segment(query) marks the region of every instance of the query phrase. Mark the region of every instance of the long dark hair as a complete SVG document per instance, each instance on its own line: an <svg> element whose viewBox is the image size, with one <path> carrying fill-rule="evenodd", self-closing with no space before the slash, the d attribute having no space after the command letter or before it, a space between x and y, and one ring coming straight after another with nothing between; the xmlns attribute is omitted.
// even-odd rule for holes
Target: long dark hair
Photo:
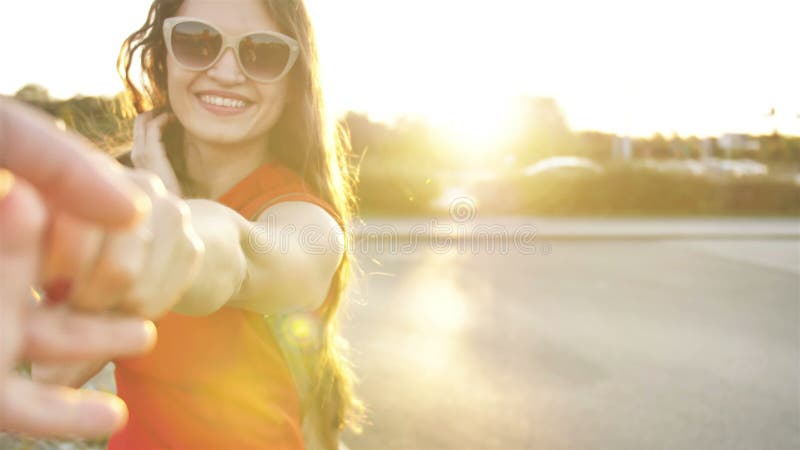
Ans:
<svg viewBox="0 0 800 450"><path fill-rule="evenodd" d="M327 113L320 81L317 47L313 27L302 0L262 0L263 5L284 33L298 40L301 51L297 62L290 73L289 96L282 115L270 131L268 147L272 157L301 175L306 183L335 209L345 226L345 242L343 260L332 281L331 289L334 296L321 311L324 328L321 350L315 355L314 391L315 403L325 409L336 427L341 430L348 426L355 431L359 431L364 407L353 391L354 375L343 353L346 343L338 334L337 312L342 304L355 261L349 251L349 226L356 209L354 189L356 177L349 160L351 152L349 136L345 127ZM162 30L164 20L175 15L184 0L154 0L145 23L124 41L117 62L117 69L126 86L131 108L139 113L151 109L158 110L168 108L166 59L167 53ZM179 130L165 131L165 142L168 154L179 177L184 173ZM131 67L138 52L142 74L140 88L131 78Z"/></svg>

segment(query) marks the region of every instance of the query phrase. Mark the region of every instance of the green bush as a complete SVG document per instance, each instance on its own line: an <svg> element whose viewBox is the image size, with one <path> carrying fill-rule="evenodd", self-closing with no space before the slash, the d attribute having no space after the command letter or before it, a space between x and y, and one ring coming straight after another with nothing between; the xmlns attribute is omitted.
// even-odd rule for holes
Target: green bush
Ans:
<svg viewBox="0 0 800 450"><path fill-rule="evenodd" d="M628 167L615 167L602 174L584 173L553 172L531 177L520 176L509 181L509 188L519 192L518 213L545 215L800 215L800 187L793 183L776 181L765 177L715 179L685 174L665 173L647 169Z"/></svg>
<svg viewBox="0 0 800 450"><path fill-rule="evenodd" d="M434 200L441 192L441 185L439 181L421 174L409 174L367 173L361 172L358 188L359 207L362 214L367 215L373 214L384 215L428 215L434 212L431 205Z"/></svg>

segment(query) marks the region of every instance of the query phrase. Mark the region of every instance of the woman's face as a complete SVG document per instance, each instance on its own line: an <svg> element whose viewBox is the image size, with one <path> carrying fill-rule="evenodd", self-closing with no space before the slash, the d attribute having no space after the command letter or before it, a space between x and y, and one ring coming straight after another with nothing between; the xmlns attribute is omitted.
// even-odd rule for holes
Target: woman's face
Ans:
<svg viewBox="0 0 800 450"><path fill-rule="evenodd" d="M230 144L265 139L270 129L280 117L287 97L289 82L289 75L274 83L259 83L248 78L241 70L232 49L228 47L216 64L204 71L193 71L182 68L167 54L167 77L168 95L171 108L188 133L196 139L217 144ZM185 0L176 15L201 19L215 26L223 32L236 36L248 32L266 30L281 32L259 0L229 0L223 1ZM218 97L245 100L245 107L229 107L214 105L209 102L220 102Z"/></svg>

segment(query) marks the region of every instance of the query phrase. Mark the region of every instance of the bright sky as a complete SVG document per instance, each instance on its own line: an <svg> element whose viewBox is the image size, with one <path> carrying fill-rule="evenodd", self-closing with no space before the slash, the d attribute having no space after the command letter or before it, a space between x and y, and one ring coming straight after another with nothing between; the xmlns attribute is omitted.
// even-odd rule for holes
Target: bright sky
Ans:
<svg viewBox="0 0 800 450"><path fill-rule="evenodd" d="M800 4L795 0L609 0L493 0L489 2L458 0L307 0L317 27L326 86L330 101L337 111L360 110L379 120L391 120L403 115L416 115L466 133L503 118L504 102L520 93L556 97L571 127L644 135L656 133L706 136L726 132L768 133L774 128L785 134L800 135L800 61L797 51ZM65 98L75 94L114 94L122 88L115 71L115 59L121 41L143 22L150 0L84 0L73 2L36 0L10 2L0 16L0 34L5 60L0 76L0 93L11 94L29 81L48 87L53 96ZM773 106L777 109L775 118L765 116Z"/></svg>

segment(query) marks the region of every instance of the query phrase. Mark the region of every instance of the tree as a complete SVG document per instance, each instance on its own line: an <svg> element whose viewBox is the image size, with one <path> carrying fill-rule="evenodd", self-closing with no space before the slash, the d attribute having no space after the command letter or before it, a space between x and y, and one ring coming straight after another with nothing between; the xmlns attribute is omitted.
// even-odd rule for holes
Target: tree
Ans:
<svg viewBox="0 0 800 450"><path fill-rule="evenodd" d="M518 163L525 165L545 157L561 154L569 154L573 153L574 139L560 108L554 99L548 98L524 96L518 102L517 113L522 126L520 134L512 145Z"/></svg>
<svg viewBox="0 0 800 450"><path fill-rule="evenodd" d="M21 88L14 94L14 98L20 101L31 104L40 105L46 104L51 102L48 90L40 85L34 84L27 84Z"/></svg>

